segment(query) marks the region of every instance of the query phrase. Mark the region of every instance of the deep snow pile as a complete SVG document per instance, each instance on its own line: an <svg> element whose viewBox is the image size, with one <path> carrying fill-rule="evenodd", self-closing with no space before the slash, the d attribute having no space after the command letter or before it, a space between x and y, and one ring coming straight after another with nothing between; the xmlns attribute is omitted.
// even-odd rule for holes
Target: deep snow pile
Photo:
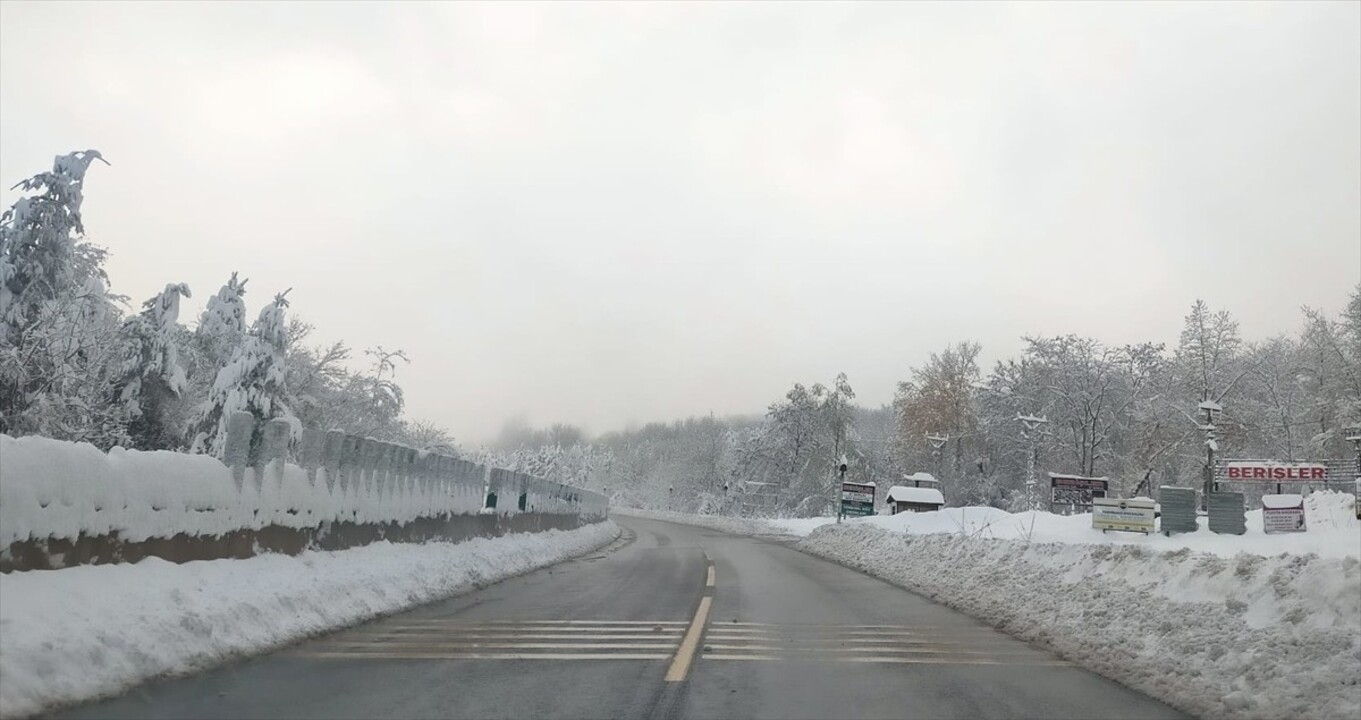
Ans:
<svg viewBox="0 0 1361 720"><path fill-rule="evenodd" d="M1024 639L1049 647L1068 659L1201 717L1250 718L1361 718L1361 564L1353 557L1332 558L1285 554L1269 557L1244 553L1232 558L1182 549L1164 553L1120 544L1065 544L983 539L957 535L905 535L864 524L822 527L799 544L800 549L870 573L937 600Z"/></svg>
<svg viewBox="0 0 1361 720"><path fill-rule="evenodd" d="M1093 531L1090 515L1012 514L990 508L952 508L937 512L853 519L836 526L831 518L729 522L734 529L751 522L767 532L807 535L798 548L864 571L934 599L1054 651L1068 659L1196 715L1211 718L1361 718L1361 521L1356 520L1351 494L1316 493L1306 498L1308 533L1265 536L1260 511L1249 512L1246 536L1216 535L1206 530L1169 537ZM723 529L724 520L669 518Z"/></svg>
<svg viewBox="0 0 1361 720"><path fill-rule="evenodd" d="M569 531L555 531L425 545L381 543L338 552L306 552L298 556L265 555L243 560L196 561L179 565L153 558L134 564L82 566L52 571L15 572L0 576L0 717L22 716L50 707L113 693L152 677L191 672L232 658L281 646L311 635L357 623L462 592L579 555L612 541L620 530L608 521Z"/></svg>
<svg viewBox="0 0 1361 720"><path fill-rule="evenodd" d="M844 519L843 524L851 526L868 525L905 534L953 534L985 539L1006 539L1042 543L1112 544L1141 546L1151 550L1168 551L1183 549L1229 556L1244 552L1266 555L1315 553L1323 557L1361 557L1361 526L1355 518L1352 494L1337 492L1317 492L1305 497L1308 532L1268 535L1264 533L1262 510L1251 510L1246 513L1247 534L1240 536L1215 534L1208 531L1206 518L1200 518L1201 531L1170 536L1115 532L1104 533L1091 527L1092 516L1088 514L1066 516L1043 512L1010 513L991 507L946 508L940 511ZM758 521L775 532L806 536L818 528L837 522L831 517L774 519ZM705 516L701 522L733 521L729 518L718 519ZM677 522L692 522L688 517L676 514Z"/></svg>

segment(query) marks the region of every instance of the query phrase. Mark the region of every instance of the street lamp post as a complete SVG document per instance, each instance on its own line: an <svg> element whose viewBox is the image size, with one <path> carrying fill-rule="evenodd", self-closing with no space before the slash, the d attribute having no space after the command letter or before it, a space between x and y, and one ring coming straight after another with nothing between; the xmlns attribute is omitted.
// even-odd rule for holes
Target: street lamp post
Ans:
<svg viewBox="0 0 1361 720"><path fill-rule="evenodd" d="M1205 412L1207 422L1199 427L1205 434L1205 444L1207 452L1207 461L1204 473L1202 499L1202 509L1208 511L1208 497L1214 489L1214 457L1218 448L1216 434L1215 417L1222 412L1222 406L1207 397L1198 405L1199 409Z"/></svg>
<svg viewBox="0 0 1361 720"><path fill-rule="evenodd" d="M1037 485L1035 478L1036 433L1040 426L1048 422L1047 416L1038 417L1033 415L1023 416L1018 413L1015 419L1023 425L1023 435L1028 442L1027 479L1026 483L1027 495L1027 501L1031 510L1039 510L1039 501Z"/></svg>
<svg viewBox="0 0 1361 720"><path fill-rule="evenodd" d="M1355 497L1354 508L1357 519L1361 520L1361 426L1352 426L1345 429L1345 439L1353 444L1356 452L1356 462L1354 470L1354 493Z"/></svg>

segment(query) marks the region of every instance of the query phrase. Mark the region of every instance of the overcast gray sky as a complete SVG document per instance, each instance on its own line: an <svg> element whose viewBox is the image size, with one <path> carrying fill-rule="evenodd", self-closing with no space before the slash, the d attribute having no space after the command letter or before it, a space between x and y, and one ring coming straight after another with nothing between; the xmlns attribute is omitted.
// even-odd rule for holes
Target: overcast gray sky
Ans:
<svg viewBox="0 0 1361 720"><path fill-rule="evenodd" d="M911 366L952 340L979 340L989 363L1017 351L1021 334L1083 333L1111 343L1174 339L1194 298L1234 311L1251 339L1298 329L1301 304L1340 309L1361 275L1361 3L691 4L32 3L0 3L0 182L7 188L70 149L99 148L113 165L92 168L85 205L87 233L110 249L113 288L140 301L173 281L192 285L188 321L234 269L247 276L250 312L288 286L296 313L318 326L317 340L406 348L414 363L400 371L412 416L444 423L465 443L489 439L509 416L584 424L592 431L701 413L760 412L794 382L828 381L843 370L865 403L886 403Z"/></svg>

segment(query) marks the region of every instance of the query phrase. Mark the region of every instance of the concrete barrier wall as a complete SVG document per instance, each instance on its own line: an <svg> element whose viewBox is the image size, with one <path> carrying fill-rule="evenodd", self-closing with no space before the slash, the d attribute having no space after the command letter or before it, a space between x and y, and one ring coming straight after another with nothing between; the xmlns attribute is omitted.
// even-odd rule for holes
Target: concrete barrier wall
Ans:
<svg viewBox="0 0 1361 720"><path fill-rule="evenodd" d="M175 562L249 556L263 552L297 553L307 549L336 550L383 540L397 542L454 541L519 532L574 528L607 517L607 499L598 494L455 458L337 432L293 431L285 421L270 421L257 433L252 416L241 412L230 420L225 463L207 456L114 449L106 454L89 445L35 437L13 438L0 434L0 572L161 558Z"/></svg>

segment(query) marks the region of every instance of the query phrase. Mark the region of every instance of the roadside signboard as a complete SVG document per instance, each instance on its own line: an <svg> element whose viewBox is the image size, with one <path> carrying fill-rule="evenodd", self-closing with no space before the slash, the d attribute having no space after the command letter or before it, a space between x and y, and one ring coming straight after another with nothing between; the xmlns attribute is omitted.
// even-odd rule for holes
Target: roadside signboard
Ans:
<svg viewBox="0 0 1361 720"><path fill-rule="evenodd" d="M1196 532L1199 528L1196 509L1196 490L1192 488L1169 486L1163 486L1159 488L1160 520L1160 530L1166 535L1177 533Z"/></svg>
<svg viewBox="0 0 1361 720"><path fill-rule="evenodd" d="M1304 507L1303 496L1298 494L1276 494L1262 496L1264 529L1267 534L1302 532L1306 531L1306 520Z"/></svg>
<svg viewBox="0 0 1361 720"><path fill-rule="evenodd" d="M872 483L863 483L841 482L841 514L845 516L867 516L875 514L876 485Z"/></svg>
<svg viewBox="0 0 1361 720"><path fill-rule="evenodd" d="M1224 465L1223 480L1244 482L1249 481L1270 482L1314 482L1327 481L1329 474L1328 465L1321 463L1309 463L1297 462L1281 463L1266 461L1229 461Z"/></svg>
<svg viewBox="0 0 1361 720"><path fill-rule="evenodd" d="M1051 473L1049 475L1051 483L1051 510L1057 512L1059 507L1065 506L1069 508L1068 512L1085 512L1091 509L1093 498L1106 497L1109 481L1104 477L1097 478Z"/></svg>
<svg viewBox="0 0 1361 720"><path fill-rule="evenodd" d="M1093 497L1093 528L1105 531L1114 530L1119 531L1151 533L1155 532L1155 501L1148 499L1126 499Z"/></svg>
<svg viewBox="0 0 1361 720"><path fill-rule="evenodd" d="M1210 493L1207 498L1208 520L1208 526L1211 531L1216 533L1241 535L1246 533L1245 508L1245 494L1241 492L1227 492L1220 491Z"/></svg>
<svg viewBox="0 0 1361 720"><path fill-rule="evenodd" d="M1361 471L1361 460L1317 460L1307 461L1256 459L1225 459L1215 462L1214 479L1215 483L1238 484L1305 484L1315 488L1332 486L1338 489L1349 486Z"/></svg>

